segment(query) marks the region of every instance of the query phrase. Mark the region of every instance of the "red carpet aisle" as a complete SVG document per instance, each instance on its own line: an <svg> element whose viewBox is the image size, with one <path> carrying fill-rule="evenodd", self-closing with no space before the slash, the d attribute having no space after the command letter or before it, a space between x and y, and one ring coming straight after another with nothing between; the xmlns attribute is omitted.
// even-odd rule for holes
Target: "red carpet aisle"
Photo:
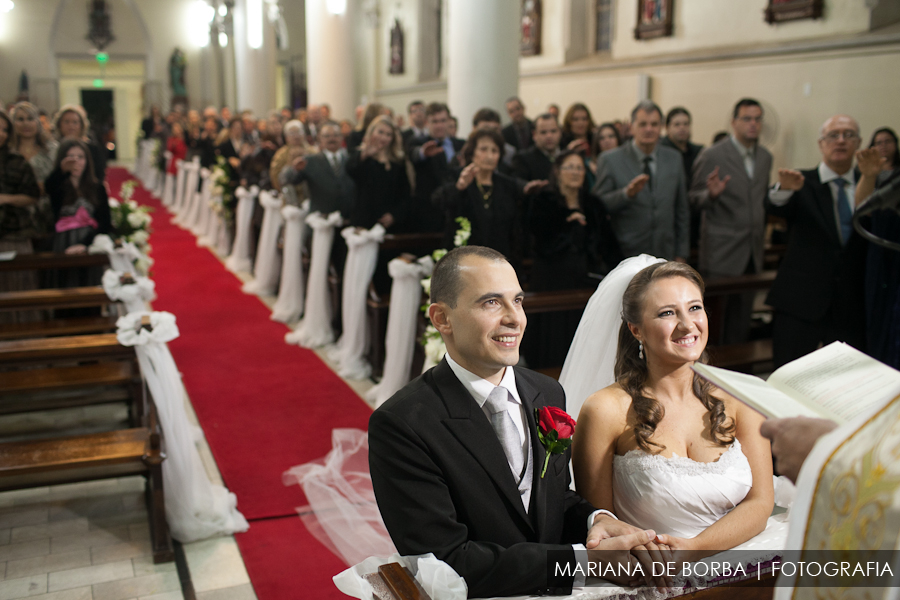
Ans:
<svg viewBox="0 0 900 600"><path fill-rule="evenodd" d="M255 297L240 292L241 282L207 249L197 247L194 236L170 223L168 211L143 188L137 187L133 199L153 207L152 259L156 260L151 272L158 296L153 308L174 313L182 336L169 345L184 379L185 385L227 487L238 496L238 507L251 523L250 531L236 536L259 600L294 598L346 598L335 589L330 577L344 569L344 564L308 534L294 508L307 503L299 486L283 487L280 476L286 469L324 456L330 449L330 430L339 427L366 428L371 409L311 351L284 344L285 325L269 320L270 310ZM107 176L113 197L130 176L123 168L110 168Z"/></svg>

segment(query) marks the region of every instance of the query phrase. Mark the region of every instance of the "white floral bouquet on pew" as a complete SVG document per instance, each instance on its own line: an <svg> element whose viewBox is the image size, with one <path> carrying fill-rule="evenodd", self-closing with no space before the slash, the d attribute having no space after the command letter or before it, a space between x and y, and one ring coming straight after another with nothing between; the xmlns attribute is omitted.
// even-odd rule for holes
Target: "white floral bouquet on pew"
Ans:
<svg viewBox="0 0 900 600"><path fill-rule="evenodd" d="M426 363L438 364L446 353L446 347L439 333L433 325L429 322L426 328L421 341L426 355ZM460 226L454 236L454 247L466 246L471 235L471 223L466 217L456 217L456 223ZM432 254L432 258L436 264L449 250L444 249L437 249ZM425 293L430 296L431 276L420 281ZM426 313L426 320L428 305L427 301L422 307L422 311Z"/></svg>
<svg viewBox="0 0 900 600"><path fill-rule="evenodd" d="M233 215L234 204L233 199L233 191L231 187L231 183L230 166L227 162L224 157L218 156L216 165L212 167L211 174L212 188L209 203L214 213L222 217L226 222L230 221Z"/></svg>
<svg viewBox="0 0 900 600"><path fill-rule="evenodd" d="M109 201L112 223L116 236L125 242L132 242L145 253L149 250L148 241L152 219L149 213L153 210L149 207L138 205L132 198L137 182L133 180L129 180L122 185L120 192L121 202L111 197Z"/></svg>

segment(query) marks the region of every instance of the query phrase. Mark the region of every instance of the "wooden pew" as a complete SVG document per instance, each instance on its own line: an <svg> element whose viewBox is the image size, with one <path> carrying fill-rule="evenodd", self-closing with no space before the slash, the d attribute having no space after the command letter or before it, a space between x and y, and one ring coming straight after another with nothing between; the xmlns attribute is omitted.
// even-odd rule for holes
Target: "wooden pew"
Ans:
<svg viewBox="0 0 900 600"><path fill-rule="evenodd" d="M37 253L28 255L20 255L10 260L0 261L0 272L5 272L21 270L37 270L83 268L88 267L104 267L109 265L109 260L107 254L81 254L71 255L56 253Z"/></svg>
<svg viewBox="0 0 900 600"><path fill-rule="evenodd" d="M134 356L134 349L120 345L114 333L107 333L53 338L45 338L5 341L0 342L0 372L13 370L26 366L38 365L61 366L101 360L131 360Z"/></svg>
<svg viewBox="0 0 900 600"><path fill-rule="evenodd" d="M113 302L109 299L101 286L88 286L82 287L0 292L0 311L32 310L105 306Z"/></svg>

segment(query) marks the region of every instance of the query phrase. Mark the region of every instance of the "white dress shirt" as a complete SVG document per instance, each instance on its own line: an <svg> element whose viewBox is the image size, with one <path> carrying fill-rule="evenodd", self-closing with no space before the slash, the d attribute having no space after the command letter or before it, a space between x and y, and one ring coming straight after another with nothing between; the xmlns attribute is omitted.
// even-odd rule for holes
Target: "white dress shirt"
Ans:
<svg viewBox="0 0 900 600"><path fill-rule="evenodd" d="M856 183L853 170L851 168L847 173L841 174L837 173L823 162L818 165L818 171L819 177L822 183L827 183L831 191L835 221L838 231L839 236L841 236L841 223L837 205L838 199L838 186L835 182L836 179L843 178L847 183L844 188L847 200L852 214L855 210L854 200ZM792 196L794 192L790 190L782 190L778 184L769 191L769 199L772 204L776 206L784 206Z"/></svg>

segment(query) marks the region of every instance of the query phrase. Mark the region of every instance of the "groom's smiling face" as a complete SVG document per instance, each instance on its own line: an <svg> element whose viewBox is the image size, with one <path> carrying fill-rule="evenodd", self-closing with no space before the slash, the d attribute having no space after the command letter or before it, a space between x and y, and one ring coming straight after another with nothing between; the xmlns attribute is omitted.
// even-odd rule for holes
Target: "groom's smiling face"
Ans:
<svg viewBox="0 0 900 600"><path fill-rule="evenodd" d="M443 315L435 315L435 325L443 336L451 356L462 366L471 372L498 384L505 367L515 365L519 359L519 347L527 321L522 305L523 293L514 270L508 262L488 259L478 256L467 256L460 261L461 288L457 298L456 306L452 308L442 303L440 310Z"/></svg>

